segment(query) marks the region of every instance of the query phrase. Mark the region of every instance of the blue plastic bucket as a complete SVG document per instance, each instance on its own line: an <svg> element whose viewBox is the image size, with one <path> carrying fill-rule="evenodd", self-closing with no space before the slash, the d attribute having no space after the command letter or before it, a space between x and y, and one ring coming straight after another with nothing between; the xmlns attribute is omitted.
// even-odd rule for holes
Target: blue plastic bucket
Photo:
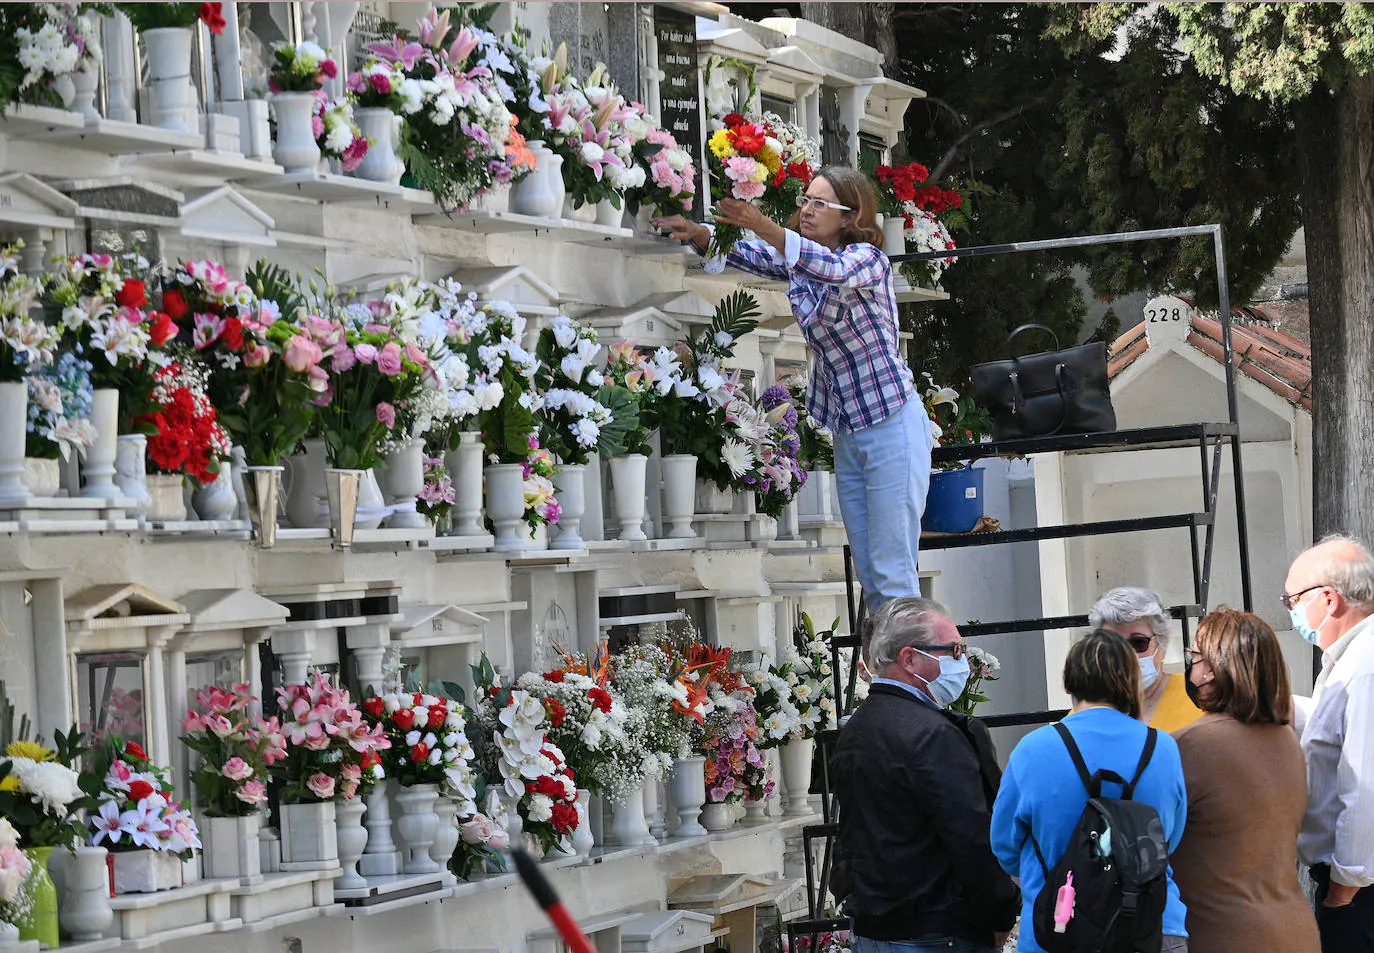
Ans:
<svg viewBox="0 0 1374 953"><path fill-rule="evenodd" d="M984 514L984 500L983 496L984 472L980 467L932 471L921 527L924 531L946 533L965 533L972 530Z"/></svg>

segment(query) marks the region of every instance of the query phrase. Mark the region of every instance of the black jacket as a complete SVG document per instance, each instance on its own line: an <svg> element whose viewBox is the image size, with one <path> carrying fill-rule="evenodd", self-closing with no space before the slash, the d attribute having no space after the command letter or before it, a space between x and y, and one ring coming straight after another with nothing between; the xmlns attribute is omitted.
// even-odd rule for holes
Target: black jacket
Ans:
<svg viewBox="0 0 1374 953"><path fill-rule="evenodd" d="M839 803L839 874L849 891L846 907L860 936L882 940L911 940L943 934L990 947L994 931L1011 929L1021 908L1019 890L993 857L989 842L989 796L979 764L991 749L976 751L973 736L987 731L979 722L974 729L895 686L874 684L867 699L840 732L830 770Z"/></svg>

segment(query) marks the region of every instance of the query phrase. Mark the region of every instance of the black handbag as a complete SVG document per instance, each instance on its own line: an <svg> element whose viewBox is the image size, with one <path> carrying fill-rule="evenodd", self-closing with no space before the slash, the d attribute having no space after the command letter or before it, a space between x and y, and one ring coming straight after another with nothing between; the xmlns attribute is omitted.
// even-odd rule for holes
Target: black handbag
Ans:
<svg viewBox="0 0 1374 953"><path fill-rule="evenodd" d="M1019 334L1032 329L1044 330L1054 340L1055 350L976 365L971 370L974 399L990 412L993 421L992 438L997 440L1112 431L1116 429L1115 413L1110 400L1106 348L1101 341L1061 350L1054 332L1042 324L1024 324L1008 335L1008 347Z"/></svg>

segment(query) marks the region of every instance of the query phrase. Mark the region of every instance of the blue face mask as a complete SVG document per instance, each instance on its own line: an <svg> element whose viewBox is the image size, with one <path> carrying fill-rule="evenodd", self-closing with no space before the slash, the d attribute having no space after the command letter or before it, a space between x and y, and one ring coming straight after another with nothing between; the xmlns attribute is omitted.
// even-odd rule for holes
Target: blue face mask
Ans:
<svg viewBox="0 0 1374 953"><path fill-rule="evenodd" d="M945 707L957 700L963 692L969 678L971 669L967 657L956 659L946 655L935 656L915 648L919 654L938 661L941 673L933 680L925 680L930 694L938 705ZM922 677L915 674L916 679Z"/></svg>
<svg viewBox="0 0 1374 953"><path fill-rule="evenodd" d="M1319 626L1313 627L1308 620L1307 613L1307 604L1303 603L1293 606L1290 610L1290 615L1294 628L1306 641L1315 646L1320 645L1320 630L1330 618L1330 610L1328 609L1327 615Z"/></svg>
<svg viewBox="0 0 1374 953"><path fill-rule="evenodd" d="M1160 674L1155 664L1152 656L1137 657L1141 670L1141 675L1142 689L1148 690L1157 680Z"/></svg>

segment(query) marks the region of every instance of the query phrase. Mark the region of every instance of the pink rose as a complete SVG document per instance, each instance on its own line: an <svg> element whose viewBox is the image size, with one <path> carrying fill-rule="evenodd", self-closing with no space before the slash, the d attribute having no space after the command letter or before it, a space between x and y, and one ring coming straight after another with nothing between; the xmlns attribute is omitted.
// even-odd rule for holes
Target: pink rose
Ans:
<svg viewBox="0 0 1374 953"><path fill-rule="evenodd" d="M395 376L400 374L403 369L400 346L394 341L386 344L377 355L377 367L385 376Z"/></svg>
<svg viewBox="0 0 1374 953"><path fill-rule="evenodd" d="M322 359L323 355L321 348L307 337L297 334L290 339L284 354L284 361L291 370L298 373L307 372Z"/></svg>
<svg viewBox="0 0 1374 953"><path fill-rule="evenodd" d="M250 780L239 785L235 792L235 796L240 800L251 805L257 805L263 803L267 800L266 788L262 781Z"/></svg>
<svg viewBox="0 0 1374 953"><path fill-rule="evenodd" d="M384 96L390 95L392 91L392 85L390 77L386 74L381 72L370 74L369 79L377 94Z"/></svg>
<svg viewBox="0 0 1374 953"><path fill-rule="evenodd" d="M472 819L461 825L461 838L463 842L472 845L481 845L489 842L496 828L492 821L484 815L479 813L473 816Z"/></svg>
<svg viewBox="0 0 1374 953"><path fill-rule="evenodd" d="M188 734L193 734L205 731L207 726L204 717L201 713L194 711L188 711L186 715L182 717L181 722L182 730Z"/></svg>
<svg viewBox="0 0 1374 953"><path fill-rule="evenodd" d="M354 763L345 763L341 769L342 778L346 781L360 781L362 776L361 765Z"/></svg>
<svg viewBox="0 0 1374 953"><path fill-rule="evenodd" d="M510 844L509 834L504 828L496 827L487 842L488 846L497 850L505 850Z"/></svg>
<svg viewBox="0 0 1374 953"><path fill-rule="evenodd" d="M236 781L244 781L253 775L253 769L241 758L236 756L228 760L221 769L221 774L228 779Z"/></svg>
<svg viewBox="0 0 1374 953"><path fill-rule="evenodd" d="M387 402L379 402L376 408L376 417L378 421L382 423L390 430L395 427L396 414L394 406Z"/></svg>
<svg viewBox="0 0 1374 953"><path fill-rule="evenodd" d="M219 738L224 738L234 733L235 729L234 725L225 715L219 714L215 714L206 718L206 727Z"/></svg>
<svg viewBox="0 0 1374 953"><path fill-rule="evenodd" d="M406 356L411 362L424 367L428 362L428 357L415 343L411 342L406 344Z"/></svg>
<svg viewBox="0 0 1374 953"><path fill-rule="evenodd" d="M339 373L347 371L357 364L357 359L352 349L344 345L335 350L331 362L331 370L335 373Z"/></svg>
<svg viewBox="0 0 1374 953"><path fill-rule="evenodd" d="M354 349L354 353L358 361L365 364L372 364L377 358L378 352L375 346L365 343L360 343Z"/></svg>
<svg viewBox="0 0 1374 953"><path fill-rule="evenodd" d="M270 360L272 356L272 350L265 345L256 345L246 351L243 359L246 366L250 368L256 368L266 365Z"/></svg>
<svg viewBox="0 0 1374 953"><path fill-rule="evenodd" d="M349 780L344 780L340 787L340 791L341 797L345 800L352 800L357 796L360 785L359 781Z"/></svg>
<svg viewBox="0 0 1374 953"><path fill-rule="evenodd" d="M320 772L311 776L306 783L308 789L319 798L323 800L333 798L335 791L335 779L326 774Z"/></svg>

